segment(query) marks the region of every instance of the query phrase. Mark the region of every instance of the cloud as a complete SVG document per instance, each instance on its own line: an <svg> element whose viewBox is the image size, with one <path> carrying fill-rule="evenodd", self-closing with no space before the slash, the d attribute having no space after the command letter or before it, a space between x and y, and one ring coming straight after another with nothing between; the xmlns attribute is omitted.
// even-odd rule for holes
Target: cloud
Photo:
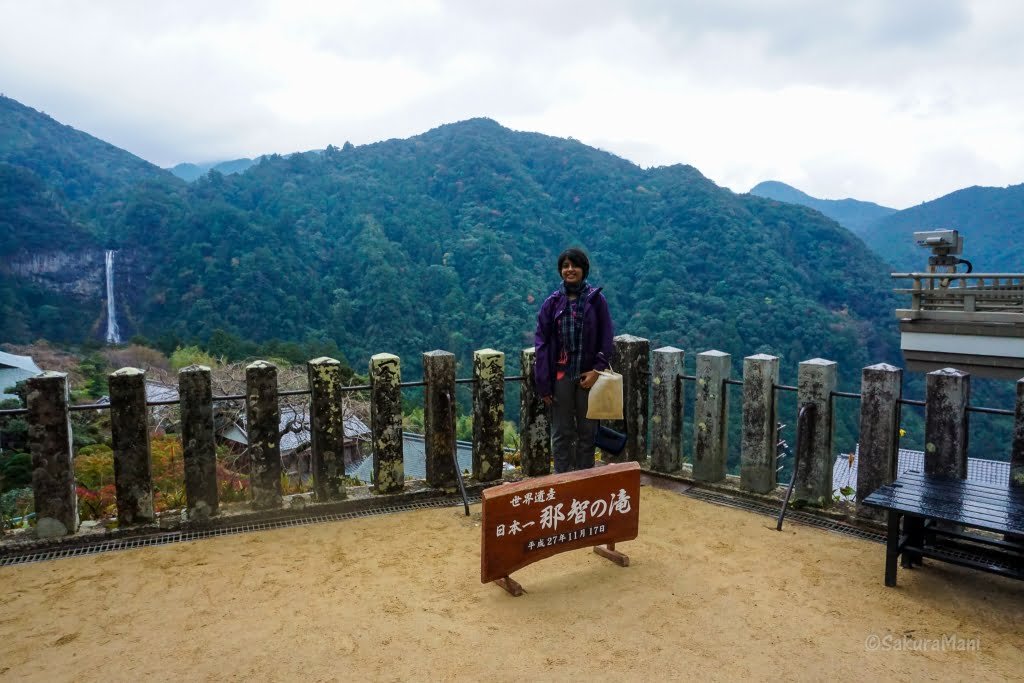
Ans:
<svg viewBox="0 0 1024 683"><path fill-rule="evenodd" d="M1024 61L1017 30L1024 19L1024 4L990 0L867 0L828 4L815 0L634 0L482 2L478 0L354 2L74 2L0 0L0 86L8 95L159 164L231 158L409 136L443 123L486 115L510 127L578 138L646 166L689 162L718 183L743 192L760 180L775 177L821 197L853 196L896 206L918 203L963 184L1020 182L1024 172L1019 111L1024 110ZM951 150L968 150L960 165L937 172L930 164L953 158Z"/></svg>

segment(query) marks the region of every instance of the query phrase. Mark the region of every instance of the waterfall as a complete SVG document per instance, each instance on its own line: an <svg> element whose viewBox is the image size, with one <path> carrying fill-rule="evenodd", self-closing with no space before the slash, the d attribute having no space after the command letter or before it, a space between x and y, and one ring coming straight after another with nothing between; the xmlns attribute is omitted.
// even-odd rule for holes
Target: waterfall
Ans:
<svg viewBox="0 0 1024 683"><path fill-rule="evenodd" d="M121 340L116 318L116 309L114 299L114 257L115 251L111 250L107 250L105 255L106 273L107 322L106 339L107 343L114 344L120 344Z"/></svg>

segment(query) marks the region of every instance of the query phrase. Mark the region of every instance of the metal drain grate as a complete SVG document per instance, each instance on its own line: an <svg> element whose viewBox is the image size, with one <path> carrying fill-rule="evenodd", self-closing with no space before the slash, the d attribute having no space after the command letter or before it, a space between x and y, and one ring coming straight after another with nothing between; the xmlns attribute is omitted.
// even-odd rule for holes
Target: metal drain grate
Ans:
<svg viewBox="0 0 1024 683"><path fill-rule="evenodd" d="M786 519L800 524L870 541L885 545L886 535L865 530L851 525L810 514L797 511L791 511L786 514ZM690 488L681 494L715 504L735 508L777 518L779 511L777 507L698 488ZM987 564L991 566L1012 570L1012 565L989 556L971 553L960 550L946 549L947 553L958 558Z"/></svg>
<svg viewBox="0 0 1024 683"><path fill-rule="evenodd" d="M785 519L805 525L875 542L884 544L886 540L885 535L861 529L841 522L797 511L789 511ZM716 504L757 513L777 519L779 512L778 507L702 489L692 488L682 494Z"/></svg>
<svg viewBox="0 0 1024 683"><path fill-rule="evenodd" d="M99 541L73 547L34 551L0 557L0 566L16 565L153 546L157 546L250 532L271 530L416 510L460 506L464 503L460 497L447 497L431 501L422 501L358 511L323 515L314 515L275 521L251 523L214 529L179 532L170 532L149 536ZM468 498L471 504L480 502L479 495Z"/></svg>

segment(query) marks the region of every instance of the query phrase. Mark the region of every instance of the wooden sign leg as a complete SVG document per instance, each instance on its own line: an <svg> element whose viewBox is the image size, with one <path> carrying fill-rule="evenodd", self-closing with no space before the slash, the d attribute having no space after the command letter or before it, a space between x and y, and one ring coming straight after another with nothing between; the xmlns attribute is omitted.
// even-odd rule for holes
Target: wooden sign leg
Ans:
<svg viewBox="0 0 1024 683"><path fill-rule="evenodd" d="M615 550L615 543L610 543L605 546L594 546L593 550L597 554L623 567L629 567L629 559L627 555Z"/></svg>
<svg viewBox="0 0 1024 683"><path fill-rule="evenodd" d="M501 587L513 596L518 597L522 595L527 591L517 582L509 576L505 576L495 580L494 583Z"/></svg>

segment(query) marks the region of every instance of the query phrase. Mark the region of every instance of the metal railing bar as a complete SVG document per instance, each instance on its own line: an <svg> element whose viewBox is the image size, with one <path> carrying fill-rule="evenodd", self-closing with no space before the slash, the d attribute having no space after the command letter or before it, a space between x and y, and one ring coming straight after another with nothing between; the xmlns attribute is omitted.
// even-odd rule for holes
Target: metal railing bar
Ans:
<svg viewBox="0 0 1024 683"><path fill-rule="evenodd" d="M1015 416L1015 411L1011 410L984 407L980 406L967 406L967 412L975 412L985 414Z"/></svg>
<svg viewBox="0 0 1024 683"><path fill-rule="evenodd" d="M862 399L862 394L858 393L847 392L837 391L830 392L830 396L843 398Z"/></svg>
<svg viewBox="0 0 1024 683"><path fill-rule="evenodd" d="M906 405L910 405L922 407L926 407L926 402L917 400L901 398L897 400L897 403Z"/></svg>

